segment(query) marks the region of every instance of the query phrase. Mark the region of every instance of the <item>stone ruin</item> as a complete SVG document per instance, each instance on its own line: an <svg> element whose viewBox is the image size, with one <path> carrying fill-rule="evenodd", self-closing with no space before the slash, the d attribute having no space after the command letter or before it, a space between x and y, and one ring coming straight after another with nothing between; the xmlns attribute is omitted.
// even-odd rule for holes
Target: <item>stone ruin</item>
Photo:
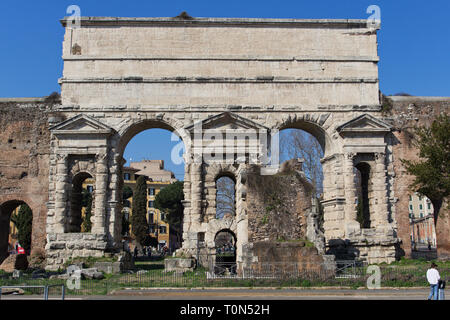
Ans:
<svg viewBox="0 0 450 320"><path fill-rule="evenodd" d="M386 114L379 90L377 40L377 31L368 26L366 20L314 20L194 18L187 20L171 18L114 18L82 17L80 28L73 29L64 20L60 21L66 29L63 45L64 72L60 80L62 100L32 99L0 99L2 140L0 146L0 225L1 231L0 255L5 258L7 230L12 208L26 202L33 210L33 248L45 248L47 269L56 269L70 258L119 254L121 250L121 203L123 151L133 136L146 129L159 128L175 132L183 141L185 148L183 252L200 259L198 243L203 243L207 254L213 254L215 237L221 230L229 230L235 237L237 266L264 262L267 256L311 263L331 254L339 259L356 258L372 263L391 262L410 249L408 223L400 206L404 192L399 159L406 149L395 113L405 109L404 102L394 100L393 115ZM323 197L319 200L324 213L323 235L317 228L317 212L320 203L311 202L307 184L299 169L288 175L264 163L264 153L270 154L278 131L287 128L303 129L315 136L323 150ZM77 231L79 208L75 200L79 185L87 175L94 180L92 230L89 234ZM224 219L216 219L216 180L225 174L235 181L235 215ZM208 162L203 158L213 135L221 136L229 132L256 139L258 143L253 149L244 144L230 151L216 154ZM361 173L365 207L369 213L367 226L357 222L357 170ZM439 227L438 237L448 240L448 215ZM448 98L424 104L439 104L448 111ZM265 185L286 184L287 188L261 188ZM197 134L197 125L211 134ZM310 252L309 241L315 244L317 252Z"/></svg>

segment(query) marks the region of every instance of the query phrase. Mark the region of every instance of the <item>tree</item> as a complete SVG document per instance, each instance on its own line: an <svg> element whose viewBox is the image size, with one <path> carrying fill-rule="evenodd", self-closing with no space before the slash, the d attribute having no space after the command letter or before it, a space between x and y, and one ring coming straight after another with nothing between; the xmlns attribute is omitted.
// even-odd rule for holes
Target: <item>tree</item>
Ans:
<svg viewBox="0 0 450 320"><path fill-rule="evenodd" d="M217 191L216 202L216 217L220 219L224 217L227 214L235 215L235 185L234 181L230 178L226 176L223 176L217 179L216 186Z"/></svg>
<svg viewBox="0 0 450 320"><path fill-rule="evenodd" d="M136 185L134 193L132 208L132 215L131 219L132 231L136 238L136 242L142 246L144 245L144 242L148 233L148 225L146 217L147 199L147 189L146 180L145 176L139 176L136 182Z"/></svg>
<svg viewBox="0 0 450 320"><path fill-rule="evenodd" d="M122 200L124 201L128 199L133 196L133 190L128 186L124 186L122 193Z"/></svg>
<svg viewBox="0 0 450 320"><path fill-rule="evenodd" d="M184 208L182 202L184 200L183 183L182 181L177 181L172 183L164 188L156 195L154 204L156 209L158 209L163 212L166 213L164 221L169 224L172 228L178 235L182 233L183 213Z"/></svg>
<svg viewBox="0 0 450 320"><path fill-rule="evenodd" d="M419 160L415 161L402 159L401 160L407 172L415 177L413 183L409 186L412 190L428 197L432 203L434 208L434 217L436 225L439 212L443 202L450 194L450 117L446 114L440 114L429 127L418 127L414 129L415 139L412 144L417 147L419 151Z"/></svg>
<svg viewBox="0 0 450 320"><path fill-rule="evenodd" d="M82 228L82 232L91 232L92 226L91 218L92 216L92 204L93 198L92 200L92 195L87 189L83 189L82 194L82 206L86 208L85 213L81 227Z"/></svg>
<svg viewBox="0 0 450 320"><path fill-rule="evenodd" d="M19 209L19 212L11 217L11 221L16 225L18 232L18 240L21 246L26 250L30 250L31 246L32 222L32 211L28 205L22 204Z"/></svg>
<svg viewBox="0 0 450 320"><path fill-rule="evenodd" d="M321 146L315 137L302 130L292 129L294 130L286 130L280 134L281 142L280 144L282 157L286 160L296 158L301 158L304 160L303 165L303 171L310 182L313 186L317 196L319 196L323 191L323 172L320 160L323 156L323 151Z"/></svg>
<svg viewBox="0 0 450 320"><path fill-rule="evenodd" d="M122 235L124 236L129 234L130 228L130 222L126 215L128 213L124 210L129 210L127 209L123 209L122 212ZM128 186L124 186L123 190L122 191L122 204L128 208L129 204L128 199L133 196L133 190Z"/></svg>

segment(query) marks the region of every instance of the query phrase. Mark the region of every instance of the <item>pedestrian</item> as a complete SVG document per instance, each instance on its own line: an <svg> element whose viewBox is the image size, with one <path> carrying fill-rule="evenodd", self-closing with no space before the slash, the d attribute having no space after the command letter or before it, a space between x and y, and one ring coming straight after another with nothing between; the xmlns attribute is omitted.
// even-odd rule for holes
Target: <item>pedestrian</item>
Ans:
<svg viewBox="0 0 450 320"><path fill-rule="evenodd" d="M138 250L137 246L135 246L134 251L134 258L137 258L138 254Z"/></svg>
<svg viewBox="0 0 450 320"><path fill-rule="evenodd" d="M430 285L430 293L427 300L431 300L433 297L433 300L438 300L438 286L440 278L440 277L439 273L437 269L437 265L433 262L430 267L427 271L426 276L428 281Z"/></svg>

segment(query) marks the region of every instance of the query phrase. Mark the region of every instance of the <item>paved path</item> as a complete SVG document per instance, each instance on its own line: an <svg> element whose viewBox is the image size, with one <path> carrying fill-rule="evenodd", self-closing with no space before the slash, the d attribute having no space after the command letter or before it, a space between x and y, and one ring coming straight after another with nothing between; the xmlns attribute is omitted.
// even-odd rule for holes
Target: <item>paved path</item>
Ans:
<svg viewBox="0 0 450 320"><path fill-rule="evenodd" d="M66 300L426 300L429 290L425 289L387 289L373 290L361 289L357 290L345 289L250 289L246 288L241 289L221 288L219 289L153 289L131 290L123 290L117 291L105 296L66 296ZM42 296L3 296L1 300L25 300L29 299L38 300L42 300ZM53 296L48 299L60 301L61 297Z"/></svg>

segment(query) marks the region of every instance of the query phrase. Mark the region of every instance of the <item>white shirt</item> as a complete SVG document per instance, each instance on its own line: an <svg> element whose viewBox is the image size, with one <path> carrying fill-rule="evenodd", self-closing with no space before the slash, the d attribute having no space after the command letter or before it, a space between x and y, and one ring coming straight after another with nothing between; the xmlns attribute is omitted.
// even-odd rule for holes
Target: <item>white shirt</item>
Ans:
<svg viewBox="0 0 450 320"><path fill-rule="evenodd" d="M428 269L426 274L427 278L428 281L430 285L433 285L438 284L438 280L440 280L440 276L438 270L434 269L435 268L432 268Z"/></svg>

